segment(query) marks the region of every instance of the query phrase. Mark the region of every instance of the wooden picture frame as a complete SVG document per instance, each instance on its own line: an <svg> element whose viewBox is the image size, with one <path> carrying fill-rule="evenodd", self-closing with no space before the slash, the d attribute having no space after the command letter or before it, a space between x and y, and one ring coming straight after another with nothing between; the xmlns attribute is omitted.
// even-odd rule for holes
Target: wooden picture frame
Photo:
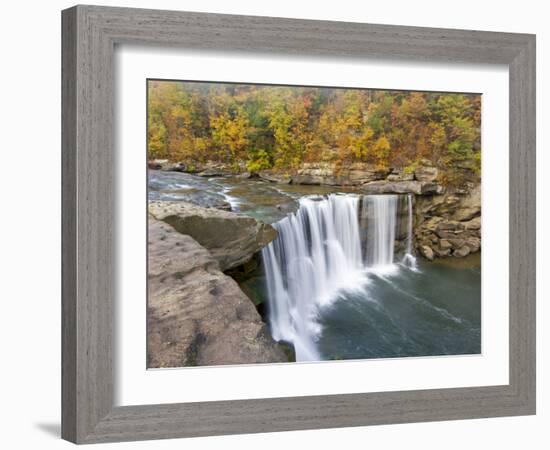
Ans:
<svg viewBox="0 0 550 450"><path fill-rule="evenodd" d="M350 23L88 6L76 6L62 12L62 234L62 438L77 443L88 443L264 432L535 414L535 35ZM114 97L113 56L115 45L128 43L187 48L262 52L268 54L300 54L342 58L384 58L420 61L502 64L509 66L510 106L510 175L509 384L497 386L243 400L113 407L113 332L114 272L113 252L115 203L113 193L114 126L113 107Z"/></svg>

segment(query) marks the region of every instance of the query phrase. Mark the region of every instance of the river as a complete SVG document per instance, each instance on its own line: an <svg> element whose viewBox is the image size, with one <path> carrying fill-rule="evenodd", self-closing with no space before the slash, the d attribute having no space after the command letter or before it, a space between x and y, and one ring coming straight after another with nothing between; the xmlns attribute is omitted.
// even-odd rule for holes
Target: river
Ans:
<svg viewBox="0 0 550 450"><path fill-rule="evenodd" d="M263 311L274 339L293 344L297 361L475 354L481 353L481 266L479 253L463 259L450 258L430 262L412 255L412 202L410 196L386 195L363 195L357 190L326 186L304 186L273 184L259 179L227 178L203 178L189 174L150 170L149 175L149 199L193 201L204 206L224 207L272 224L279 232L279 237L262 251L263 269L255 277L243 283L243 290L268 305ZM402 241L402 249L396 252L394 244L399 234Z"/></svg>

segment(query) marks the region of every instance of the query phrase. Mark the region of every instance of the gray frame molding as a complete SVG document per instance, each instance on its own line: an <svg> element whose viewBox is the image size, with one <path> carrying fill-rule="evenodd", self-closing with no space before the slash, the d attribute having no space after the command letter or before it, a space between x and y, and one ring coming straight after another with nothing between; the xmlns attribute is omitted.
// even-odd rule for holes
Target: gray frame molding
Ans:
<svg viewBox="0 0 550 450"><path fill-rule="evenodd" d="M241 16L89 6L76 6L62 12L62 234L62 438L78 443L86 443L278 431L535 414L535 35ZM146 44L190 48L354 58L374 57L423 61L506 64L510 69L510 384L500 386L232 401L114 407L112 357L114 283L113 242L114 199L113 194L113 59L114 45L119 43Z"/></svg>

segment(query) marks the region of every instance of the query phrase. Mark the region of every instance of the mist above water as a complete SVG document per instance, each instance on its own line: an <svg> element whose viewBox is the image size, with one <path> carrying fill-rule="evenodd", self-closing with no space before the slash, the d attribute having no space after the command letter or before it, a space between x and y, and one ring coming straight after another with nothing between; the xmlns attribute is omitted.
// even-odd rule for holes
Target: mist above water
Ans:
<svg viewBox="0 0 550 450"><path fill-rule="evenodd" d="M377 273L391 273L397 269L394 259L399 195L344 195L332 194L326 197L305 197L300 200L298 211L273 224L279 233L278 238L264 249L262 254L266 273L269 307L269 318L273 337L277 340L290 342L294 345L297 361L321 360L316 342L322 330L317 319L321 308L326 307L340 297L342 291L360 293L369 281L368 276L370 271ZM412 236L407 236L407 262L414 264L411 246ZM412 203L409 198L408 208L412 210ZM412 224L407 233L412 234Z"/></svg>

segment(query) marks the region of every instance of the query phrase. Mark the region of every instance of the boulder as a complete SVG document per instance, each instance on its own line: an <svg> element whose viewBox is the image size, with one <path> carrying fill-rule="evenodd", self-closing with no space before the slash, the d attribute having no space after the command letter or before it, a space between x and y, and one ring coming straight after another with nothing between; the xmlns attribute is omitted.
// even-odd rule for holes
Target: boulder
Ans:
<svg viewBox="0 0 550 450"><path fill-rule="evenodd" d="M387 180L392 182L399 181L413 181L414 179L414 173L410 172L406 172L403 170L396 169L392 169L392 172L387 176Z"/></svg>
<svg viewBox="0 0 550 450"><path fill-rule="evenodd" d="M414 181L399 181L395 182L381 181L376 181L367 183L363 186L364 192L368 194L379 194L394 193L399 194L412 193L420 195L422 191L422 187L420 182Z"/></svg>
<svg viewBox="0 0 550 450"><path fill-rule="evenodd" d="M463 247L466 243L467 242L463 239L459 238L451 238L449 239L448 239L453 249L459 249Z"/></svg>
<svg viewBox="0 0 550 450"><path fill-rule="evenodd" d="M190 236L209 251L218 262L222 271L234 268L243 264L250 260L253 255L277 237L277 232L272 226L258 221L250 217L241 216L232 212L211 208L204 208L187 202L177 201L149 201L149 212L154 218L170 225L179 232Z"/></svg>
<svg viewBox="0 0 550 450"><path fill-rule="evenodd" d="M208 251L189 236L180 234L164 222L159 222L149 215L148 244L148 292L147 315L147 366L152 368L180 367L185 366L287 362L288 358L280 345L274 342L254 306L232 278L222 273L217 262Z"/></svg>
<svg viewBox="0 0 550 450"><path fill-rule="evenodd" d="M467 195L463 195L458 203L452 216L453 220L464 221L468 221L478 216L480 216L481 212L481 185L479 184L472 188Z"/></svg>
<svg viewBox="0 0 550 450"><path fill-rule="evenodd" d="M440 217L436 216L432 217L430 217L422 223L422 227L419 229L434 232L437 228L439 223L441 223L444 219Z"/></svg>
<svg viewBox="0 0 550 450"><path fill-rule="evenodd" d="M176 171L185 172L186 168L185 164L178 162L172 162L167 159L157 159L153 160L148 160L148 168L150 169L168 171Z"/></svg>
<svg viewBox="0 0 550 450"><path fill-rule="evenodd" d="M370 182L385 179L389 172L389 170L381 169L371 164L356 162L349 165L348 167L340 169L340 177L348 182L342 184L357 185L361 185Z"/></svg>
<svg viewBox="0 0 550 450"><path fill-rule="evenodd" d="M464 257L470 254L470 248L466 245L464 245L464 246L460 248L453 251L453 256L460 257Z"/></svg>
<svg viewBox="0 0 550 450"><path fill-rule="evenodd" d="M343 167L337 167L334 163L322 162L317 163L304 163L302 166L292 178L292 184L319 185L329 185L358 186L370 182L378 180L384 180L389 171L380 169L372 165L366 163L356 162Z"/></svg>
<svg viewBox="0 0 550 450"><path fill-rule="evenodd" d="M151 169L157 170L161 170L170 162L166 159L156 159L154 160L149 160L147 163L148 168Z"/></svg>
<svg viewBox="0 0 550 450"><path fill-rule="evenodd" d="M466 222L463 222L466 230L480 230L481 228L481 218L482 217L478 216Z"/></svg>
<svg viewBox="0 0 550 450"><path fill-rule="evenodd" d="M262 171L258 173L258 174L261 179L274 183L283 184L289 184L293 181L292 180L291 176L287 174L279 174L266 171Z"/></svg>
<svg viewBox="0 0 550 450"><path fill-rule="evenodd" d="M439 257L445 257L450 255L451 253L451 249L442 249L435 247L433 250L434 254L438 256Z"/></svg>
<svg viewBox="0 0 550 450"><path fill-rule="evenodd" d="M435 195L419 197L416 206L418 211L425 215L434 216L448 216L455 211L460 199L460 198L451 194L445 195Z"/></svg>
<svg viewBox="0 0 550 450"><path fill-rule="evenodd" d="M459 222L455 221L442 221L438 223L436 227L436 231L447 230L455 231L458 230L462 230L464 229L464 225Z"/></svg>
<svg viewBox="0 0 550 450"><path fill-rule="evenodd" d="M439 246L441 250L447 250L451 249L453 245L452 244L449 240L445 239L441 239L439 242Z"/></svg>
<svg viewBox="0 0 550 450"><path fill-rule="evenodd" d="M245 179L251 179L256 178L258 177L257 173L253 172L244 172L235 176L236 178Z"/></svg>
<svg viewBox="0 0 550 450"><path fill-rule="evenodd" d="M199 172L203 170L202 166L198 163L192 163L174 162L167 159L157 159L153 160L148 160L148 168L150 169L166 171L180 172L193 173Z"/></svg>
<svg viewBox="0 0 550 450"><path fill-rule="evenodd" d="M367 183L363 185L364 192L368 194L405 194L410 193L418 195L424 195L437 194L441 192L442 187L434 183L428 183L417 181L394 181L396 182L382 180L380 181L375 181Z"/></svg>
<svg viewBox="0 0 550 450"><path fill-rule="evenodd" d="M296 175L292 177L292 184L318 185L324 184L333 185L338 184L334 166L329 163L304 163L301 168L297 171Z"/></svg>
<svg viewBox="0 0 550 450"><path fill-rule="evenodd" d="M237 164L237 166L222 163L211 161L207 161L206 163L193 165L194 172L197 176L206 177L214 177L233 176L247 172L246 166L242 163Z"/></svg>
<svg viewBox="0 0 550 450"><path fill-rule="evenodd" d="M220 168L210 168L208 169L207 169L197 173L196 175L202 177L222 177L228 175L228 172Z"/></svg>
<svg viewBox="0 0 550 450"><path fill-rule="evenodd" d="M430 261L434 259L434 253L431 247L427 246L428 245L424 245L420 247L420 252L426 259L430 260Z"/></svg>
<svg viewBox="0 0 550 450"><path fill-rule="evenodd" d="M350 185L355 186L364 184L372 181L379 180L383 178L385 174L377 171L365 170L357 170L351 169L348 171L344 171L340 176L343 185Z"/></svg>
<svg viewBox="0 0 550 450"><path fill-rule="evenodd" d="M481 239L480 239L476 237L470 237L466 240L466 244L470 250L471 253L474 253L480 250L481 244Z"/></svg>
<svg viewBox="0 0 550 450"><path fill-rule="evenodd" d="M414 178L419 181L426 182L435 182L439 176L439 172L437 168L431 166L427 166L421 165L414 170Z"/></svg>
<svg viewBox="0 0 550 450"><path fill-rule="evenodd" d="M431 186L431 192L438 195L426 196L418 199L417 207L423 214L444 216L457 221L468 221L476 217L481 215L481 192L480 185L470 186L468 191L460 191L456 190L445 193L442 187L436 183L424 182L424 191L428 190L426 186Z"/></svg>

